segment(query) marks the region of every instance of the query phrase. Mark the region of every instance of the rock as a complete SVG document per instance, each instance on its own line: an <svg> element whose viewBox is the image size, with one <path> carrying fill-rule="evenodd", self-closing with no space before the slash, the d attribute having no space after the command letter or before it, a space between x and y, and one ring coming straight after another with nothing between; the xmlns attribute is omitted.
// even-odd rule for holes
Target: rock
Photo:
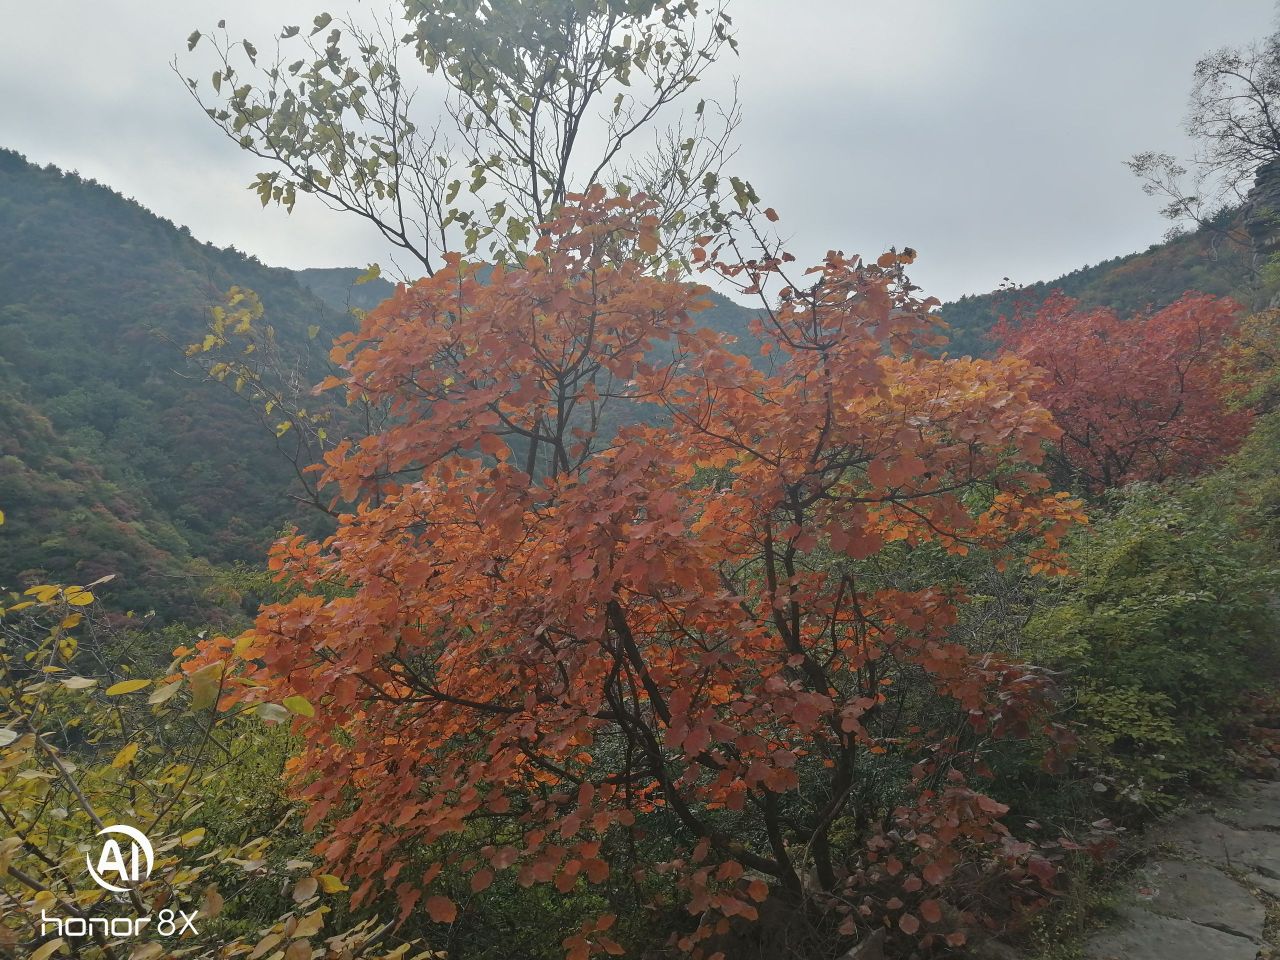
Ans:
<svg viewBox="0 0 1280 960"><path fill-rule="evenodd" d="M1197 814L1180 819L1156 832L1154 836L1157 841L1174 843L1186 852L1220 865L1238 869L1246 869L1280 880L1280 834L1257 830L1247 831L1221 823L1208 814Z"/></svg>
<svg viewBox="0 0 1280 960"><path fill-rule="evenodd" d="M1158 915L1141 909L1130 908L1121 911L1120 921L1088 940L1083 951L1087 960L1211 960L1256 960L1258 945L1250 940L1187 921Z"/></svg>
<svg viewBox="0 0 1280 960"><path fill-rule="evenodd" d="M1280 899L1280 880L1255 873L1251 873L1245 878L1246 882L1254 886L1275 898Z"/></svg>
<svg viewBox="0 0 1280 960"><path fill-rule="evenodd" d="M1144 872L1150 879L1150 894L1140 893L1147 909L1164 916L1190 921L1228 933L1261 941L1267 911L1248 890L1218 870L1204 864L1165 860L1150 864Z"/></svg>
<svg viewBox="0 0 1280 960"><path fill-rule="evenodd" d="M1254 249L1263 259L1280 249L1280 161L1272 160L1260 166L1255 173L1255 182L1248 194L1244 210L1244 226L1251 239Z"/></svg>
<svg viewBox="0 0 1280 960"><path fill-rule="evenodd" d="M985 940L972 947L968 955L974 960L1021 960L1021 955L1012 947L998 940Z"/></svg>
<svg viewBox="0 0 1280 960"><path fill-rule="evenodd" d="M1246 786L1241 797L1227 802L1217 815L1219 819L1246 830L1256 830L1265 829L1280 830L1280 782L1255 782Z"/></svg>
<svg viewBox="0 0 1280 960"><path fill-rule="evenodd" d="M885 960L884 946L886 938L886 931L882 928L876 930L869 936L865 938L843 955L839 960Z"/></svg>

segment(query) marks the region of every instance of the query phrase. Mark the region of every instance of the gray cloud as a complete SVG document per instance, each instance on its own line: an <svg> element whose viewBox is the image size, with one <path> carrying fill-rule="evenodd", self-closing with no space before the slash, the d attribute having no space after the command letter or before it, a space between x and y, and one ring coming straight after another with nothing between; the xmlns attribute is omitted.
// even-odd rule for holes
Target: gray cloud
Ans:
<svg viewBox="0 0 1280 960"><path fill-rule="evenodd" d="M705 95L724 96L737 74L745 115L736 167L780 213L797 257L811 262L829 248L874 254L891 244L915 246L922 255L913 275L926 291L944 299L990 289L1005 275L1026 283L1148 246L1167 226L1122 163L1140 149L1188 152L1181 124L1193 62L1214 47L1248 41L1272 29L1273 0L1110 0L1057 4L978 0L736 0L741 52L706 82ZM324 0L220 0L167 4L147 0L10 2L4 3L5 40L0 45L0 144L101 180L206 239L252 252L270 264L292 267L366 263L386 254L374 235L354 221L301 201L292 217L261 205L244 187L258 167L207 123L168 66L175 55L184 61L186 34L224 17L236 34L265 40L284 22L306 23Z"/></svg>

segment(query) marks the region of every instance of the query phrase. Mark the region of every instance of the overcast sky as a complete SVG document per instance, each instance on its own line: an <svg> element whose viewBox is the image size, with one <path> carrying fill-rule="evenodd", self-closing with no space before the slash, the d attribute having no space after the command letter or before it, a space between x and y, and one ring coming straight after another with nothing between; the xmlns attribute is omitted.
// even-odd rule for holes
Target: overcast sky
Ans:
<svg viewBox="0 0 1280 960"><path fill-rule="evenodd" d="M914 246L922 254L912 276L926 291L943 299L992 289L1006 276L1025 284L1156 243L1167 226L1122 162L1140 149L1187 153L1181 126L1192 68L1198 57L1222 45L1244 43L1271 32L1274 0L1075 0L1069 3L980 0L733 0L741 49L706 84L702 94L724 93L737 75L745 114L734 169L752 180L763 200L777 209L794 253L808 263L830 248L875 255L891 244ZM186 61L185 36L225 17L233 34L265 42L282 23L307 23L316 12L343 8L320 0L39 0L0 0L0 144L102 181L218 245L232 244L280 267L363 265L385 254L371 230L301 199L293 215L261 205L244 187L258 167L204 119L168 65L175 55Z"/></svg>

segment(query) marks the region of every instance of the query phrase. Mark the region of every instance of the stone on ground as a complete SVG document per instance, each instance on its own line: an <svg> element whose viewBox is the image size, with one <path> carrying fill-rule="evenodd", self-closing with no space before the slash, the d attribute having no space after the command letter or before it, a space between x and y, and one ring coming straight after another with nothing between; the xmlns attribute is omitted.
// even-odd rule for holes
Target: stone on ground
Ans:
<svg viewBox="0 0 1280 960"><path fill-rule="evenodd" d="M1189 921L1257 941L1262 938L1266 910L1245 887L1211 866L1195 863L1165 860L1150 864L1144 872L1149 882L1140 894L1146 908L1161 915Z"/></svg>
<svg viewBox="0 0 1280 960"><path fill-rule="evenodd" d="M1179 820L1161 830L1155 838L1160 841L1173 843L1188 853L1222 866L1255 872L1280 879L1280 834L1257 830L1243 830L1221 823L1209 814L1196 814Z"/></svg>
<svg viewBox="0 0 1280 960"><path fill-rule="evenodd" d="M1090 939L1085 946L1084 956L1090 960L1256 960L1259 945L1250 940L1184 920L1161 916L1142 909L1124 909L1118 922Z"/></svg>
<svg viewBox="0 0 1280 960"><path fill-rule="evenodd" d="M1241 796L1230 801L1217 812L1218 818L1246 830L1280 830L1280 782L1252 782L1245 787Z"/></svg>

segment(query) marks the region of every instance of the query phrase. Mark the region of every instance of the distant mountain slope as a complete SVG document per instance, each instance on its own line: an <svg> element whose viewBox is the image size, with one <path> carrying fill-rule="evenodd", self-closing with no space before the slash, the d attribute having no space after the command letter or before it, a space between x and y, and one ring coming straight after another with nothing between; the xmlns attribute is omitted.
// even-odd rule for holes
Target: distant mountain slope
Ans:
<svg viewBox="0 0 1280 960"><path fill-rule="evenodd" d="M84 582L106 573L119 574L111 596L117 605L181 616L203 610L202 594L213 566L241 560L259 561L272 536L289 520L314 525L315 515L294 509L288 497L293 470L242 404L222 386L205 383L187 363L180 348L203 334L210 308L234 284L257 290L280 341L314 351L352 323L347 307L372 308L393 290L385 279L354 286L361 269L275 270L233 249L219 250L103 186L0 149L0 507L7 515L0 532L0 588L19 588L34 577ZM953 354L991 352L984 333L1019 300L1038 302L1056 287L1089 303L1105 303L1126 310L1167 303L1190 288L1248 298L1248 252L1199 233L1025 288L964 298L941 309L953 328ZM748 326L755 312L717 295L701 320L740 338L753 353Z"/></svg>
<svg viewBox="0 0 1280 960"><path fill-rule="evenodd" d="M987 333L1003 315L1011 314L1017 305L1033 309L1057 289L1089 305L1107 305L1125 313L1168 305L1189 290L1236 297L1248 305L1255 292L1249 287L1251 248L1221 237L1221 229L1236 227L1231 214L1224 215L1213 227L1186 234L1143 251L1117 257L1076 270L1054 280L962 297L941 307L940 313L949 326L951 355L990 355L995 348ZM394 286L382 278L357 287L353 281L364 271L357 267L298 270L299 281L335 309L369 309L390 295ZM715 293L712 307L702 313L702 320L710 326L730 332L749 344L752 339L747 327L757 312Z"/></svg>
<svg viewBox="0 0 1280 960"><path fill-rule="evenodd" d="M291 510L286 494L293 472L237 399L221 386L204 383L184 359L181 347L199 338L208 321L208 310L234 284L258 291L280 338L304 341L311 323L335 335L348 321L300 286L288 270L272 269L238 252L200 243L182 229L100 185L52 167L38 168L14 152L0 150L0 507L7 515L0 532L0 586L12 589L41 576L82 583L108 571L120 575L112 595L120 605L180 614L198 606L208 564L259 558Z"/></svg>
<svg viewBox="0 0 1280 960"><path fill-rule="evenodd" d="M1249 285L1252 251L1250 246L1222 238L1221 229L1233 226L1230 213L1213 226L1152 246L1145 251L1116 257L1093 266L1081 268L1056 279L1034 283L1027 286L964 297L942 306L941 313L951 328L951 355L990 354L994 346L986 334L1002 316L1012 314L1017 304L1034 309L1056 289L1088 305L1109 306L1125 314L1152 307L1157 308L1167 305L1189 290L1235 297L1247 306L1256 294Z"/></svg>
<svg viewBox="0 0 1280 960"><path fill-rule="evenodd" d="M355 280L366 271L362 268L338 268L308 268L295 271L298 282L333 309L344 312L350 309L369 310L381 303L394 292L395 285L384 277L379 277L357 285Z"/></svg>
<svg viewBox="0 0 1280 960"><path fill-rule="evenodd" d="M370 310L391 295L395 285L381 277L358 285L354 281L365 271L361 268L341 268L309 268L296 271L298 282L335 310L345 311L351 308ZM699 314L701 321L711 327L736 336L744 346L744 350L752 354L756 352L755 339L749 331L750 320L759 312L742 306L717 293L710 294L710 306Z"/></svg>

